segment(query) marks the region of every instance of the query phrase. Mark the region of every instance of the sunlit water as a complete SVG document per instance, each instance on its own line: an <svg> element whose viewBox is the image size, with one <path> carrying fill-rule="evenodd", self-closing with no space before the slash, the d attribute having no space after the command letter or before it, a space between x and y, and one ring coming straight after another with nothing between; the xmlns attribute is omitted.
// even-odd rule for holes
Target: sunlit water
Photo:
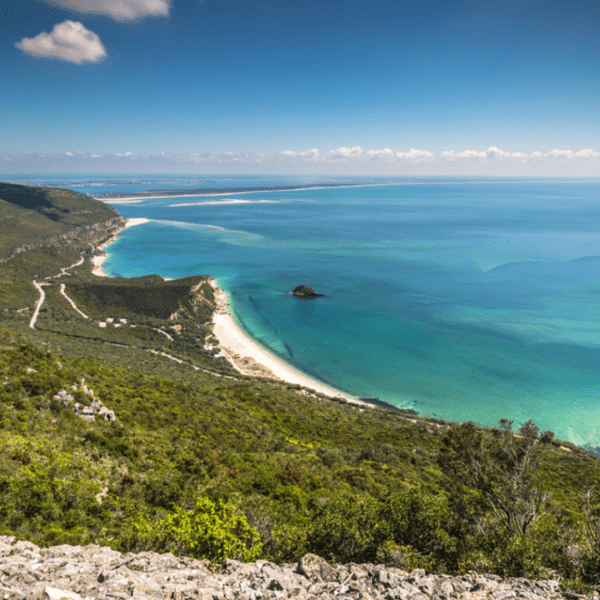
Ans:
<svg viewBox="0 0 600 600"><path fill-rule="evenodd" d="M229 295L237 319L255 339L294 366L339 389L364 397L372 397L431 416L494 426L501 417L521 423L531 418L541 427L578 444L600 446L600 182L589 180L553 181L461 180L448 182L430 181L363 187L350 187L188 198L148 199L136 204L113 204L127 218L146 217L150 223L125 230L110 248L105 270L118 277L156 273L173 278L202 273L212 274ZM91 193L157 188L156 183L122 183L80 177L74 189ZM229 187L310 182L275 178L197 179L187 187ZM298 284L307 284L326 296L306 302L287 294ZM182 178L171 178L171 188L182 188Z"/></svg>

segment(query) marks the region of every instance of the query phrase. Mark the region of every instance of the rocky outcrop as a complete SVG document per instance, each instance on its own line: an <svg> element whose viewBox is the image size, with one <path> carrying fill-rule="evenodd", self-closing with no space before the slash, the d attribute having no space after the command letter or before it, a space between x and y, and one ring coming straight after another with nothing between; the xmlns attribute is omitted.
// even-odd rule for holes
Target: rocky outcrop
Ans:
<svg viewBox="0 0 600 600"><path fill-rule="evenodd" d="M297 297L306 298L323 297L323 294L316 293L314 289L310 287L303 285L296 286L291 294Z"/></svg>
<svg viewBox="0 0 600 600"><path fill-rule="evenodd" d="M72 385L71 389L75 394L79 393L79 397L83 400L85 397L85 402L76 402L74 396L65 389L59 390L59 392L53 396L53 400L60 401L69 406L75 415L88 422L94 422L96 418L112 422L116 420L115 413L102 404L100 400L96 399L93 391L85 384L85 380L82 378L80 386Z"/></svg>
<svg viewBox="0 0 600 600"><path fill-rule="evenodd" d="M216 303L207 298L204 291L204 286L207 284L212 286L212 279L207 276L200 276L200 281L191 287L187 296L184 301L179 303L179 308L169 316L169 320L190 319L196 318L198 309L201 305L206 305L210 307L211 311L215 309Z"/></svg>
<svg viewBox="0 0 600 600"><path fill-rule="evenodd" d="M109 598L146 600L153 599L194 600L258 600L294 598L298 600L336 599L343 600L506 600L518 598L524 600L551 600L585 598L574 594L561 595L558 581L532 581L525 579L504 579L491 575L470 574L460 577L441 575L428 575L421 568L409 573L397 569L367 564L331 565L315 555L306 555L298 563L280 566L262 559L252 564L227 559L219 566L212 566L206 561L149 552L123 555L109 548L92 545L84 547L62 546L41 549L29 542L17 542L11 537L0 537L0 598L8 600L25 599L59 600L63 598L74 600Z"/></svg>

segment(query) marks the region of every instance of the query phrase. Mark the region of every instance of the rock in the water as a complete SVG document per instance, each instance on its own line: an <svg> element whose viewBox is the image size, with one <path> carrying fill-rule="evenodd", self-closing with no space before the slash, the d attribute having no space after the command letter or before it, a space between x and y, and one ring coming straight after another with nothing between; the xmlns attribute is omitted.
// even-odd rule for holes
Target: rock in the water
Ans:
<svg viewBox="0 0 600 600"><path fill-rule="evenodd" d="M323 294L316 293L314 289L310 287L304 285L300 285L295 287L292 293L294 296L299 297L305 298L322 297Z"/></svg>

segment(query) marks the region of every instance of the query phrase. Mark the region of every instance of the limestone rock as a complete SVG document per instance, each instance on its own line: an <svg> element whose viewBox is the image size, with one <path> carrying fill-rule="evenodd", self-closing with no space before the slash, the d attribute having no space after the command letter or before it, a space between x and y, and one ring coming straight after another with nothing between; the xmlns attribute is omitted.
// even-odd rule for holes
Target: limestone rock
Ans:
<svg viewBox="0 0 600 600"><path fill-rule="evenodd" d="M50 587L46 587L43 593L42 600L81 600L81 596L74 592L59 589Z"/></svg>
<svg viewBox="0 0 600 600"><path fill-rule="evenodd" d="M561 600L575 598L600 600L598 595L587 598L573 594L561 595L558 581L532 581L521 578L501 578L497 576L470 573L461 577L427 574L421 568L410 573L382 565L332 565L314 554L307 554L295 565L280 565L264 560L248 563L227 559L220 565L211 565L208 561L151 552L131 553L124 555L109 548L93 545L78 547L64 545L41 549L29 542L16 541L14 537L0 536L0 600L97 600L109 598L116 600L219 600L333 600L460 600Z"/></svg>

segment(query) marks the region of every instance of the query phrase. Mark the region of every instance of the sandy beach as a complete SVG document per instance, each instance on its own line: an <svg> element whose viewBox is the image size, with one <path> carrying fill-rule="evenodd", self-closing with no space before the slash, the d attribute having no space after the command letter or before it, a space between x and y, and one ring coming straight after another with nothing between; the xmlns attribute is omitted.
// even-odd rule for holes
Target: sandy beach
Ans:
<svg viewBox="0 0 600 600"><path fill-rule="evenodd" d="M217 308L213 316L214 334L218 341L222 353L238 371L245 375L267 377L298 385L333 398L341 398L349 402L370 407L371 405L322 383L295 369L266 350L246 334L239 326L230 312L226 293L217 286L211 278L211 284L215 290L215 295L217 302ZM108 277L102 266L107 255L103 250L117 239L119 231L114 236L98 248L98 254L91 259L93 266L92 273L97 276ZM127 219L126 226L122 230L149 222L146 218Z"/></svg>
<svg viewBox="0 0 600 600"><path fill-rule="evenodd" d="M330 397L339 397L349 402L366 406L370 405L354 397L339 391L318 381L295 369L266 350L247 335L240 327L230 313L226 294L211 280L217 301L217 308L213 316L214 334L218 340L221 350L237 370L246 375L263 376L281 380L293 384L297 384Z"/></svg>
<svg viewBox="0 0 600 600"><path fill-rule="evenodd" d="M102 266L108 255L104 251L104 249L116 241L120 232L130 227L143 224L149 222L149 219L143 218L134 218L132 219L127 219L125 226L120 231L116 233L108 240L105 243L98 247L98 254L97 254L91 258L92 268L92 274L102 277L107 277L108 275L104 271Z"/></svg>

